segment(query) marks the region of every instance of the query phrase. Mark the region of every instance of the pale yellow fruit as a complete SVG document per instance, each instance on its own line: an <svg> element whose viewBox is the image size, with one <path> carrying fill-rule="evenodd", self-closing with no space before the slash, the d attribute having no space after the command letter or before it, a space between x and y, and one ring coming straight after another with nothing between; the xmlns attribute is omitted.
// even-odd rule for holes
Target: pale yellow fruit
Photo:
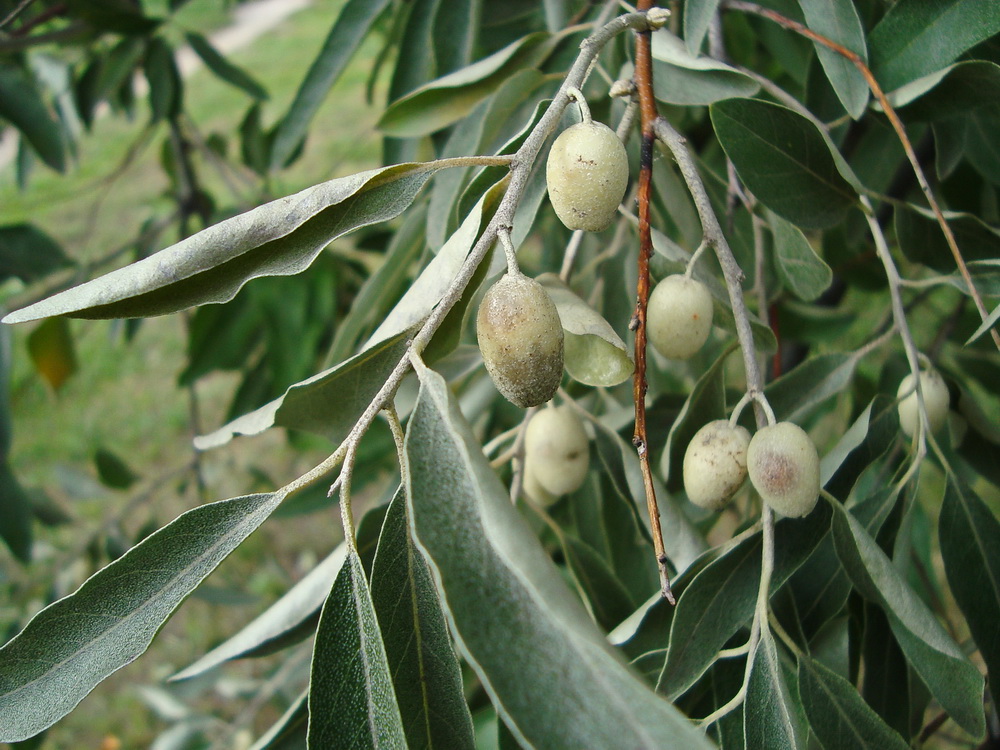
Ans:
<svg viewBox="0 0 1000 750"><path fill-rule="evenodd" d="M571 230L602 231L610 225L625 194L629 176L628 158L623 144L613 130L599 122L582 122L568 128L557 137L552 146L546 163L546 177L550 202L560 220Z"/></svg>
<svg viewBox="0 0 1000 750"><path fill-rule="evenodd" d="M545 408L533 416L526 429L524 447L526 474L530 472L540 487L552 495L557 496L573 492L580 488L585 480L589 466L589 441L581 420L569 405L555 408Z"/></svg>
<svg viewBox="0 0 1000 750"><path fill-rule="evenodd" d="M750 440L750 433L741 426L730 426L728 420L716 420L705 425L695 433L685 452L683 463L683 483L689 500L700 507L712 510L719 510L727 503L743 483L747 475L747 451Z"/></svg>
<svg viewBox="0 0 1000 750"><path fill-rule="evenodd" d="M711 295L707 288L699 282L683 275L670 275L657 284L650 296L647 309L647 334L649 342L663 356L675 359L688 359L701 349L708 337L712 327L713 313L713 303Z"/></svg>
<svg viewBox="0 0 1000 750"><path fill-rule="evenodd" d="M548 491L540 484L536 476L533 463L526 460L524 468L523 479L523 492L529 499L539 505L546 507L556 502L559 496Z"/></svg>
<svg viewBox="0 0 1000 750"><path fill-rule="evenodd" d="M548 294L538 282L521 274L507 274L491 287L484 296L477 315L477 338L486 368L499 392L517 406L524 408L540 405L553 397L561 381L564 362L563 331L557 309Z"/></svg>
<svg viewBox="0 0 1000 750"><path fill-rule="evenodd" d="M920 372L920 384L931 432L937 432L946 421L949 409L950 397L947 386L939 373L935 370L925 370ZM914 384L914 378L912 373L903 378L897 391L897 398L901 399L898 405L900 427L906 436L911 437L916 433L919 416L919 406Z"/></svg>
<svg viewBox="0 0 1000 750"><path fill-rule="evenodd" d="M795 517L806 516L815 506L820 492L819 475L819 457L815 446L808 434L795 424L788 422L779 422L756 432L750 442L747 453L747 467L750 480L764 502L776 511L786 516Z"/></svg>

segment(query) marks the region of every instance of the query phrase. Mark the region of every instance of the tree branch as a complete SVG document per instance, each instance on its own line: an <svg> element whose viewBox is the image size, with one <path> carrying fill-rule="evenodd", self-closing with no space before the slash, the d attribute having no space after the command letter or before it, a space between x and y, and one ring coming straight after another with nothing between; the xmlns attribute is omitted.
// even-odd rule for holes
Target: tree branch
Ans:
<svg viewBox="0 0 1000 750"><path fill-rule="evenodd" d="M637 451L640 464L655 553L660 579L662 596L674 605L675 600L671 590L659 511L650 464L646 419L645 398L647 390L646 363L647 334L646 327L647 306L650 293L649 261L652 254L650 207L652 192L652 167L655 136L652 126L658 115L653 92L651 46L651 33L649 29L636 30L636 45L634 81L638 95L641 126L640 169L637 198L638 202L638 229L639 237L637 299L635 311L630 327L635 330L635 369L633 385L635 424L632 442ZM639 10L648 10L652 4L651 0L641 0L638 5Z"/></svg>

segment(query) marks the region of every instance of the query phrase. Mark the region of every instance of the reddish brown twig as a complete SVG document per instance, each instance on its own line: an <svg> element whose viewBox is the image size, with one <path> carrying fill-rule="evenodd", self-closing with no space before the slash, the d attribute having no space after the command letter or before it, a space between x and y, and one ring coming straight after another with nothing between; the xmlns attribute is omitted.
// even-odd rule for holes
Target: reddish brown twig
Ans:
<svg viewBox="0 0 1000 750"><path fill-rule="evenodd" d="M650 220L650 207L652 187L652 163L655 138L653 126L657 116L652 84L651 31L636 31L636 47L634 81L638 93L641 119L640 171L637 197L639 234L637 300L635 313L631 325L635 332L635 363L634 386L635 424L633 442L639 457L663 597L673 604L675 600L671 590L657 500L650 466L646 424L645 397L647 388L646 369L646 311L650 292L649 261L652 251ZM637 7L638 11L648 11L653 4L651 0L640 0Z"/></svg>
<svg viewBox="0 0 1000 750"><path fill-rule="evenodd" d="M752 2L741 0L728 0L726 7L754 14L768 19L813 41L824 46L847 59L857 68L883 109L902 145L923 193L936 218L962 277L968 287L971 296L983 321L990 315L972 279L953 233L931 189L902 123L868 66L859 55L832 40L781 14ZM1000 350L1000 333L993 327L991 334L996 346Z"/></svg>

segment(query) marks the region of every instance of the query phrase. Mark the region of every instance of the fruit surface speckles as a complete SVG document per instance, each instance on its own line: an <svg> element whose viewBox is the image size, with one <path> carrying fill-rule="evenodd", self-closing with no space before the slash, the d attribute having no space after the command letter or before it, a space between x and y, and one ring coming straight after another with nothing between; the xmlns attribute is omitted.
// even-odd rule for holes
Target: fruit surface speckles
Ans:
<svg viewBox="0 0 1000 750"><path fill-rule="evenodd" d="M657 284L650 296L647 308L647 333L649 341L658 352L666 357L676 359L688 359L700 350L710 334L713 318L713 302L710 292L702 283L682 275L673 275L665 278Z"/></svg>
<svg viewBox="0 0 1000 750"><path fill-rule="evenodd" d="M548 294L539 283L521 274L507 274L491 287L484 296L477 315L477 338L487 371L501 394L514 404L523 408L540 405L553 397L562 378L564 359L563 331L557 309Z"/></svg>
<svg viewBox="0 0 1000 750"><path fill-rule="evenodd" d="M950 397L947 386L939 373L935 370L925 370L920 372L920 384L931 432L937 432L946 421L949 409ZM912 372L901 381L896 397L901 399L898 405L898 411L901 429L909 438L915 434L919 417L919 407Z"/></svg>
<svg viewBox="0 0 1000 750"><path fill-rule="evenodd" d="M534 481L552 497L574 492L581 487L586 477L589 466L589 442L582 421L570 406L562 406L554 408L545 408L533 416L526 429L524 446L526 481L527 488L529 473Z"/></svg>
<svg viewBox="0 0 1000 750"><path fill-rule="evenodd" d="M730 426L728 420L717 420L704 425L693 437L686 450L683 462L683 482L689 500L700 507L712 510L719 510L727 503L743 483L747 475L747 451L750 440L750 433L741 426Z"/></svg>
<svg viewBox="0 0 1000 750"><path fill-rule="evenodd" d="M599 122L582 122L568 128L555 139L546 163L546 177L550 201L559 219L571 230L603 231L611 224L627 188L629 173L627 153L621 141L612 129Z"/></svg>
<svg viewBox="0 0 1000 750"><path fill-rule="evenodd" d="M819 457L814 444L806 432L791 422L781 422L761 429L751 439L747 453L747 468L751 482L765 503L781 514L792 517L806 516L815 506L820 492L819 475Z"/></svg>

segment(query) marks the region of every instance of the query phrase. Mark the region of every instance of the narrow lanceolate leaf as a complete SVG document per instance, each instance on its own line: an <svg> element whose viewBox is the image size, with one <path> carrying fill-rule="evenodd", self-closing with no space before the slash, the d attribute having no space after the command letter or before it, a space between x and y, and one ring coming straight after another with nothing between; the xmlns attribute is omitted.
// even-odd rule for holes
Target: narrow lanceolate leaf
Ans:
<svg viewBox="0 0 1000 750"><path fill-rule="evenodd" d="M308 707L308 691L303 691L299 696L289 707L278 721L274 724L251 746L250 750L300 750L307 745Z"/></svg>
<svg viewBox="0 0 1000 750"><path fill-rule="evenodd" d="M195 437L194 444L198 450L206 450L224 445L237 435L254 435L275 426L306 430L327 436L332 442L339 443L349 432L405 353L408 344L405 332L371 347L342 363L288 388L284 395L206 435Z"/></svg>
<svg viewBox="0 0 1000 750"><path fill-rule="evenodd" d="M774 252L778 273L784 286L797 297L805 301L812 301L819 297L830 285L832 280L832 270L817 254L801 230L789 222L774 214L769 212L768 219L774 238Z"/></svg>
<svg viewBox="0 0 1000 750"><path fill-rule="evenodd" d="M324 606L316 636L310 682L308 740L309 748L407 748L381 635L361 561L356 552L350 550Z"/></svg>
<svg viewBox="0 0 1000 750"><path fill-rule="evenodd" d="M713 561L695 576L679 598L671 625L667 657L657 683L657 690L674 700L691 687L713 662L719 650L752 616L760 579L761 535L759 531ZM821 505L804 519L782 519L776 526L775 564L771 585L774 592L807 559L829 529L830 511Z"/></svg>
<svg viewBox="0 0 1000 750"><path fill-rule="evenodd" d="M856 54L867 64L867 51L863 26L853 3L836 0L799 0L808 27ZM851 61L822 44L816 43L817 55L829 80L846 111L855 119L859 119L864 113L869 97L869 88L863 76Z"/></svg>
<svg viewBox="0 0 1000 750"><path fill-rule="evenodd" d="M952 475L949 480L941 510L939 525L940 547L950 588L969 625L970 630L985 663L992 685L1000 679L1000 617L1000 544L1000 522L978 496L956 476Z"/></svg>
<svg viewBox="0 0 1000 750"><path fill-rule="evenodd" d="M28 351L37 372L54 390L59 390L77 369L77 359L74 343L67 319L53 319L42 322L28 337Z"/></svg>
<svg viewBox="0 0 1000 750"><path fill-rule="evenodd" d="M404 164L368 171L321 183L293 195L281 198L216 224L142 260L5 316L3 322L14 323L61 315L86 318L144 317L175 312L198 304L229 302L246 282L256 277L293 275L307 268L328 243L351 230L394 218L407 208L434 171L448 164L433 162L425 164Z"/></svg>
<svg viewBox="0 0 1000 750"><path fill-rule="evenodd" d="M203 36L195 32L188 32L184 35L188 43L205 64L208 69L222 80L242 90L255 99L261 100L268 98L267 90L244 70L228 60Z"/></svg>
<svg viewBox="0 0 1000 750"><path fill-rule="evenodd" d="M478 674L503 719L522 745L538 747L614 747L670 749L711 747L705 736L629 671L593 625L528 526L510 502L506 492L489 465L444 380L434 372L419 366L420 394L408 427L406 485L411 498L415 534L428 557L460 647Z"/></svg>
<svg viewBox="0 0 1000 750"><path fill-rule="evenodd" d="M545 42L551 38L547 33L537 32L515 41L485 58L424 85L390 105L376 125L385 135L392 137L415 137L429 134L456 122L473 110L480 102L500 87L510 74L523 67L531 67L546 55L550 48Z"/></svg>
<svg viewBox="0 0 1000 750"><path fill-rule="evenodd" d="M29 562L31 555L33 530L32 526L33 512L30 498L22 487L11 469L6 456L0 461L0 536L14 555L23 562Z"/></svg>
<svg viewBox="0 0 1000 750"><path fill-rule="evenodd" d="M20 634L0 649L0 741L15 742L34 736L68 713L103 679L140 656L172 612L217 565L269 516L285 495L278 492L251 495L209 504L188 511L86 581L77 592L48 606L32 619Z"/></svg>
<svg viewBox="0 0 1000 750"><path fill-rule="evenodd" d="M853 516L837 505L834 516L834 537L838 554L854 585L862 595L885 611L894 635L909 662L950 717L974 737L981 737L985 732L983 706L984 678L908 584L878 545Z"/></svg>
<svg viewBox="0 0 1000 750"><path fill-rule="evenodd" d="M836 225L856 201L855 191L840 173L824 137L810 120L785 107L761 100L736 98L717 102L711 106L711 119L720 142L744 183L768 208L799 227L821 229Z"/></svg>
<svg viewBox="0 0 1000 750"><path fill-rule="evenodd" d="M798 674L799 693L810 728L825 750L906 750L908 744L867 704L853 685L844 678L807 656L800 656Z"/></svg>
<svg viewBox="0 0 1000 750"><path fill-rule="evenodd" d="M765 394L779 420L796 422L851 385L858 357L837 352L809 358L794 369L768 384L765 389Z"/></svg>
<svg viewBox="0 0 1000 750"><path fill-rule="evenodd" d="M883 89L889 91L943 68L968 49L1000 32L1000 5L992 0L940 0L934 3L923 0L901 0L892 6L868 37L872 71Z"/></svg>
<svg viewBox="0 0 1000 750"><path fill-rule="evenodd" d="M554 274L546 273L536 279L544 287L557 308L564 331L565 359L566 371L577 381L588 385L610 387L625 381L632 375L634 365L625 344L612 327L601 315L571 290Z"/></svg>
<svg viewBox="0 0 1000 750"><path fill-rule="evenodd" d="M270 157L270 169L279 169L289 160L305 137L312 119L331 88L343 72L351 58L367 35L368 30L388 4L390 0L350 0L344 6L326 39L320 52L313 62L288 110L277 125Z"/></svg>
<svg viewBox="0 0 1000 750"><path fill-rule="evenodd" d="M369 339L364 346L368 348L424 321L441 299L461 269L469 253L501 199L508 181L503 180L487 191L465 218L460 226L421 272Z"/></svg>
<svg viewBox="0 0 1000 750"><path fill-rule="evenodd" d="M744 725L745 747L750 748L767 748L771 750L795 750L806 747L807 734L804 721L797 703L793 698L769 628L765 624L753 656L744 709Z"/></svg>
<svg viewBox="0 0 1000 750"><path fill-rule="evenodd" d="M669 103L689 106L710 104L718 100L741 96L752 96L761 88L756 81L744 73L712 57L693 55L681 40L665 29L660 29L652 35L652 53L654 68L654 93L657 99Z"/></svg>
<svg viewBox="0 0 1000 750"><path fill-rule="evenodd" d="M60 268L70 265L72 262L55 240L33 224L0 225L0 280L16 277L27 283L40 279Z"/></svg>
<svg viewBox="0 0 1000 750"><path fill-rule="evenodd" d="M405 493L401 487L390 505L384 522L373 565L371 579L372 597L379 622L408 746L411 750L436 748L447 750L475 747L472 720L463 693L461 670L448 633L446 621L427 564L414 543L410 530Z"/></svg>
<svg viewBox="0 0 1000 750"><path fill-rule="evenodd" d="M272 652L280 644L289 640L299 640L306 635L299 632L311 623L315 628L315 620L346 557L346 546L342 544L273 604L238 632L200 658L192 664L171 677L172 682L187 679L203 673L232 659Z"/></svg>
<svg viewBox="0 0 1000 750"><path fill-rule="evenodd" d="M46 106L34 85L21 71L9 66L0 66L0 119L5 119L15 126L47 165L60 172L64 171L66 164L64 139L59 125Z"/></svg>

